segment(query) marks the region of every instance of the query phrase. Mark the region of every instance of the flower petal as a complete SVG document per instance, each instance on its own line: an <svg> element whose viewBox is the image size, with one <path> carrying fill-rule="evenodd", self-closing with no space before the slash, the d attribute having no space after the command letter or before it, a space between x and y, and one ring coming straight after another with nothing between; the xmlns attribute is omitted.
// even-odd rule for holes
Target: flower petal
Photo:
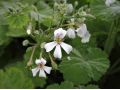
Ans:
<svg viewBox="0 0 120 90"><path fill-rule="evenodd" d="M54 31L54 38L58 38L58 37L62 39L63 38L64 38L67 32L68 31L66 31L61 28L60 28Z"/></svg>
<svg viewBox="0 0 120 90"><path fill-rule="evenodd" d="M50 73L52 69L52 67L44 66L43 68L46 72L46 73L50 74Z"/></svg>
<svg viewBox="0 0 120 90"><path fill-rule="evenodd" d="M106 0L105 2L106 6L109 6L115 2L117 0Z"/></svg>
<svg viewBox="0 0 120 90"><path fill-rule="evenodd" d="M75 30L71 28L70 27L67 31L67 36L70 38L74 39L75 37Z"/></svg>
<svg viewBox="0 0 120 90"><path fill-rule="evenodd" d="M52 42L45 44L44 48L46 49L46 52L50 52L57 44L56 42Z"/></svg>
<svg viewBox="0 0 120 90"><path fill-rule="evenodd" d="M41 58L41 63L45 65L47 61L45 59Z"/></svg>
<svg viewBox="0 0 120 90"><path fill-rule="evenodd" d="M40 77L46 77L46 75L43 69L40 69L39 76Z"/></svg>
<svg viewBox="0 0 120 90"><path fill-rule="evenodd" d="M54 55L55 58L59 58L59 60L62 56L61 48L59 44L58 44L55 49L54 54Z"/></svg>
<svg viewBox="0 0 120 90"><path fill-rule="evenodd" d="M41 60L40 59L36 59L35 62L37 65L41 63Z"/></svg>
<svg viewBox="0 0 120 90"><path fill-rule="evenodd" d="M37 68L31 69L33 76L34 77L35 77L37 73L40 69L36 67Z"/></svg>
<svg viewBox="0 0 120 90"><path fill-rule="evenodd" d="M88 31L83 38L82 36L81 42L84 43L90 42L89 41L89 40L91 36Z"/></svg>
<svg viewBox="0 0 120 90"><path fill-rule="evenodd" d="M78 36L80 37L84 37L87 31L87 29L86 24L82 24L76 31Z"/></svg>
<svg viewBox="0 0 120 90"><path fill-rule="evenodd" d="M63 42L60 44L63 49L64 49L67 54L69 54L72 50L72 46L67 44Z"/></svg>

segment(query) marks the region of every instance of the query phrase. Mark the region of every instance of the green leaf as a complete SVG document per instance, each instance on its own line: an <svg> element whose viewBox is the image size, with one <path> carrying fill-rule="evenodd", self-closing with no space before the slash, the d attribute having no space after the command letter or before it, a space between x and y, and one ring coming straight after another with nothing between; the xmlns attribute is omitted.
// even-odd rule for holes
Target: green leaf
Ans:
<svg viewBox="0 0 120 90"><path fill-rule="evenodd" d="M29 20L29 19L28 15L22 14L12 14L14 15L10 15L8 18L8 22L10 26L10 28L14 28L12 29L16 28L20 29L27 25Z"/></svg>
<svg viewBox="0 0 120 90"><path fill-rule="evenodd" d="M73 83L72 82L64 81L66 82L62 82L59 86L59 84L53 84L48 86L47 88L50 89L72 89L73 87Z"/></svg>
<svg viewBox="0 0 120 90"><path fill-rule="evenodd" d="M26 87L26 89L30 88L34 88L32 81L27 77L25 76L23 72L19 69L17 68L12 67L10 68L6 68L6 69L5 73L3 70L0 70L0 82L1 80L0 84L0 88L4 88L3 89L8 88L11 89L9 88L13 89L17 89L15 88L21 89L25 89Z"/></svg>
<svg viewBox="0 0 120 90"><path fill-rule="evenodd" d="M98 85L90 84L86 86L81 86L80 84L80 89L99 89L99 86Z"/></svg>
<svg viewBox="0 0 120 90"><path fill-rule="evenodd" d="M10 37L6 36L6 34L8 30L8 26L6 25L0 25L0 45L7 44L10 42Z"/></svg>
<svg viewBox="0 0 120 90"><path fill-rule="evenodd" d="M96 85L89 84L91 85L87 85L84 89L98 89L100 88Z"/></svg>
<svg viewBox="0 0 120 90"><path fill-rule="evenodd" d="M109 62L105 53L99 49L97 48L86 48L85 50L84 48L82 52L82 48L80 52L79 51L76 51L79 52L80 53L75 54L77 53L75 52L74 51L73 49L73 56L69 57L72 59L70 60L63 60L59 67L61 72L63 73L64 79L72 82L76 85L85 84L87 84L92 79L96 81L100 79L101 76L105 73L109 66Z"/></svg>
<svg viewBox="0 0 120 90"><path fill-rule="evenodd" d="M22 29L15 28L17 29L13 28L15 29L12 28L10 29L9 30L6 34L7 36L14 37L23 37L27 35L26 30Z"/></svg>
<svg viewBox="0 0 120 90"><path fill-rule="evenodd" d="M33 82L36 87L44 87L44 86L46 83L46 79L38 76L34 77L31 77L31 78Z"/></svg>

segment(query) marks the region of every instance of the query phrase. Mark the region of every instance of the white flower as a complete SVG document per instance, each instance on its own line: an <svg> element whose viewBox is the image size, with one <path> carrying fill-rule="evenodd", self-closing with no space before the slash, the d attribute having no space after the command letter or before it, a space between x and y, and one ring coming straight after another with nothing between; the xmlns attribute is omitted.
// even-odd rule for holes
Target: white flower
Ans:
<svg viewBox="0 0 120 90"><path fill-rule="evenodd" d="M81 41L82 43L86 43L89 42L90 36L91 36L87 29L86 24L84 24L80 25L80 26L76 31L78 36L82 38Z"/></svg>
<svg viewBox="0 0 120 90"><path fill-rule="evenodd" d="M39 77L46 77L46 73L48 74L50 74L51 70L53 69L51 67L45 66L46 63L46 60L42 58L41 59L36 59L35 63L36 63L37 67L33 69L32 69L32 73L34 78L37 74L39 72ZM45 73L45 72L47 72Z"/></svg>
<svg viewBox="0 0 120 90"><path fill-rule="evenodd" d="M54 56L55 58L59 58L59 60L62 56L61 47L64 49L67 54L69 54L72 50L72 46L67 44L63 42L63 38L64 38L67 32L68 31L66 31L61 28L60 28L56 30L55 29L54 36L54 41L52 42L50 42L44 45L46 46L44 47L46 50L46 52L51 52L49 51L53 50L54 46L55 47Z"/></svg>
<svg viewBox="0 0 120 90"><path fill-rule="evenodd" d="M76 35L75 34L75 29L71 28L70 27L67 31L67 36L70 38L74 39Z"/></svg>
<svg viewBox="0 0 120 90"><path fill-rule="evenodd" d="M117 0L106 0L105 2L106 6L109 6L115 2Z"/></svg>

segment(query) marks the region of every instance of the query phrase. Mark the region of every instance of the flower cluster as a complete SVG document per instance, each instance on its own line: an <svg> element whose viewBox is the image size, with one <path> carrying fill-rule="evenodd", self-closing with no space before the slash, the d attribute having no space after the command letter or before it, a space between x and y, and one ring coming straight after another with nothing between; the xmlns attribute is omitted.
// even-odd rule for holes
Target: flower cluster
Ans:
<svg viewBox="0 0 120 90"><path fill-rule="evenodd" d="M81 36L81 42L84 43L89 42L90 36L91 36L87 29L86 24L84 24L84 23L80 25L79 28L78 27L76 31L74 28L70 28L67 30L67 34L69 38L75 38L76 34L74 33L77 32L77 34L80 38Z"/></svg>
<svg viewBox="0 0 120 90"><path fill-rule="evenodd" d="M91 36L89 32L85 23L86 17L94 17L86 11L85 12L84 7L79 9L77 12L72 13L74 9L72 5L65 2L62 3L58 2L60 3L55 3L54 8L55 11L56 9L57 16L59 12L59 17L61 17L61 19L60 24L59 22L56 29L55 25L53 29L51 25L48 29L50 30L54 30L54 33L48 32L51 35L49 36L53 35L53 40L49 42L47 42L41 41L41 50L42 48L40 55L40 59L36 59L35 64L38 66L31 70L33 71L32 72L33 76L36 76L39 71L39 77L46 77L46 73L49 74L50 74L52 68L57 67L54 65L57 65L54 61L51 55L51 53L54 49L53 55L55 59L61 59L63 55L62 52L62 48L68 55L73 49L74 48L70 45L64 42L66 37L71 39L75 39L77 36L81 38L82 39L80 39L82 43L86 43L89 42ZM47 36L45 32L44 34L44 29L42 32L41 29L37 31L36 31L32 29L33 27L31 23L30 22L27 28L27 34L32 36L33 34L38 35L41 33L38 31L41 31L43 35L43 36ZM42 52L46 53L47 52L51 61L51 63L52 67L50 67L44 65L47 63L45 59L43 59ZM32 57L31 57L28 63L28 66L32 65ZM24 41L23 44L24 46L29 43L28 41ZM69 19L65 19L65 17L69 17L71 18ZM32 56L35 50L34 48L31 56ZM69 16L69 14L73 14L71 15ZM64 22L65 20L65 24ZM59 27L61 28L58 28ZM42 43L43 42L45 43Z"/></svg>

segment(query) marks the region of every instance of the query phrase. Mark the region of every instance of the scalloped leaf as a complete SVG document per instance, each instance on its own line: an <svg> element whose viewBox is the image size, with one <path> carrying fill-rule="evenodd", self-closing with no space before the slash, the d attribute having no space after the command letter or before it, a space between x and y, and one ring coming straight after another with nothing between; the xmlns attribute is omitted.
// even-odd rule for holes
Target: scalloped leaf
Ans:
<svg viewBox="0 0 120 90"><path fill-rule="evenodd" d="M30 88L34 88L34 86L32 82L32 80L31 80L26 76L24 74L20 69L13 67L9 68L7 68L5 72L2 70L0 70L0 82L1 80L0 84L0 88L7 88L11 89L9 88L14 89L18 88L21 89L25 89L26 87L26 89Z"/></svg>
<svg viewBox="0 0 120 90"><path fill-rule="evenodd" d="M85 84L87 84L92 79L96 81L100 79L101 76L105 73L109 66L109 59L108 61L107 56L104 52L97 48L86 48L88 49L84 49L84 51L78 52L80 51L74 49L73 52L73 56L69 57L72 59L70 60L63 60L63 61L60 65L59 67L61 72L63 73L64 79L72 82L76 85Z"/></svg>

